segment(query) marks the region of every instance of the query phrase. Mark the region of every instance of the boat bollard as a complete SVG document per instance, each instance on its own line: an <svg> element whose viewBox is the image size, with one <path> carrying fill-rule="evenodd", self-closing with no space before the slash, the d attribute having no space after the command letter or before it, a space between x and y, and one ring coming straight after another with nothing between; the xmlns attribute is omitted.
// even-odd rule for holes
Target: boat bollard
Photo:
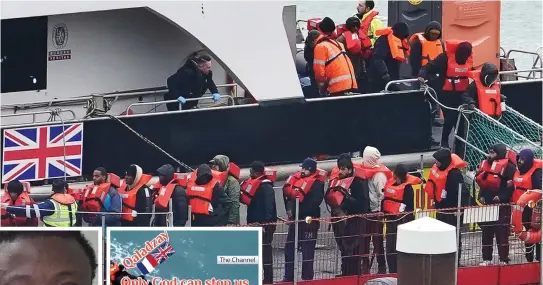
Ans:
<svg viewBox="0 0 543 285"><path fill-rule="evenodd" d="M398 253L397 260L398 274L397 279L397 285L455 285L455 273L457 244L456 240L457 236L455 227L432 218L428 217L424 217L398 226L396 248Z"/></svg>

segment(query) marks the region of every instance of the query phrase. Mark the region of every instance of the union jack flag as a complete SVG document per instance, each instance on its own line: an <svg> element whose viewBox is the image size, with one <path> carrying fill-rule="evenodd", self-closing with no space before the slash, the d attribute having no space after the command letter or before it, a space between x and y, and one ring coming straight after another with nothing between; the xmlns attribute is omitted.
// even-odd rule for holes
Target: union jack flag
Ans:
<svg viewBox="0 0 543 285"><path fill-rule="evenodd" d="M172 255L176 252L175 251L172 246L167 242L165 242L157 248L151 253L156 260L159 264L164 262L165 261Z"/></svg>
<svg viewBox="0 0 543 285"><path fill-rule="evenodd" d="M64 177L64 169L66 169L66 176L80 176L82 167L83 129L83 123L72 124L58 125L43 126L26 128L4 129L3 136L2 183L13 180L27 181L47 179L51 178ZM66 160L63 159L65 154Z"/></svg>

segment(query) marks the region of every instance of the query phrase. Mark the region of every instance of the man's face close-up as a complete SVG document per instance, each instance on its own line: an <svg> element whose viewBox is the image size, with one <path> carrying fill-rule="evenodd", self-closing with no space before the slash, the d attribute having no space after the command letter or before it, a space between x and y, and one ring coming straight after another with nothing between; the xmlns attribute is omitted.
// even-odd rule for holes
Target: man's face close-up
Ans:
<svg viewBox="0 0 543 285"><path fill-rule="evenodd" d="M81 245L76 241L71 239L56 237L43 237L29 238L25 237L12 242L7 242L2 245L2 254L0 254L0 284L13 285L91 285L92 281L91 267L90 262Z"/></svg>

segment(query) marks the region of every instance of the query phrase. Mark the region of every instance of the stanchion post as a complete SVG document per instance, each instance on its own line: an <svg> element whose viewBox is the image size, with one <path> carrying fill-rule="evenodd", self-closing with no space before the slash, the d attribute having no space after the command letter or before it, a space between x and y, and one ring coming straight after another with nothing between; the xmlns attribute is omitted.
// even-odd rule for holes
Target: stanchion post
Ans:
<svg viewBox="0 0 543 285"><path fill-rule="evenodd" d="M166 215L169 227L174 227L173 216L173 199L170 199L169 202L169 211Z"/></svg>
<svg viewBox="0 0 543 285"><path fill-rule="evenodd" d="M459 183L458 188L458 199L456 215L457 219L456 224L456 237L457 247L459 246L461 237L461 200L463 187L463 183ZM453 284L457 284L458 272L458 268L460 256L459 257L460 252L458 248L455 255L455 277L454 281L456 282Z"/></svg>
<svg viewBox="0 0 543 285"><path fill-rule="evenodd" d="M188 205L188 218L186 223L186 227L191 227L192 216L191 211L191 207L192 206Z"/></svg>
<svg viewBox="0 0 543 285"><path fill-rule="evenodd" d="M299 275L298 258L298 246L299 236L298 232L299 226L299 198L297 195L296 200L295 208L296 214L295 212L295 217L294 232L295 230L294 239L294 269L294 274L293 285L297 285L298 275Z"/></svg>

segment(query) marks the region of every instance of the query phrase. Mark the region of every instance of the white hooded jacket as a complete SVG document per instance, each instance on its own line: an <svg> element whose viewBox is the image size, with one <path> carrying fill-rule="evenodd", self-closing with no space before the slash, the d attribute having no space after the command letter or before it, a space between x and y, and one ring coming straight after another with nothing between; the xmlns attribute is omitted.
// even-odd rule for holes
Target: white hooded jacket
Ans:
<svg viewBox="0 0 543 285"><path fill-rule="evenodd" d="M370 211L375 212L381 211L381 203L384 198L384 189L387 182L387 178L384 172L377 172L372 178L368 179L368 183L370 202ZM378 164L381 156L379 150L374 147L369 146L364 149L362 163L365 168L379 168Z"/></svg>

